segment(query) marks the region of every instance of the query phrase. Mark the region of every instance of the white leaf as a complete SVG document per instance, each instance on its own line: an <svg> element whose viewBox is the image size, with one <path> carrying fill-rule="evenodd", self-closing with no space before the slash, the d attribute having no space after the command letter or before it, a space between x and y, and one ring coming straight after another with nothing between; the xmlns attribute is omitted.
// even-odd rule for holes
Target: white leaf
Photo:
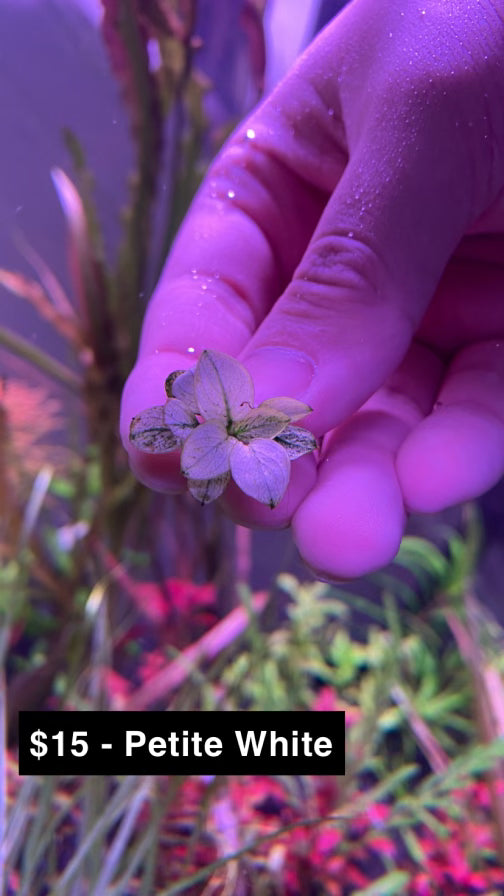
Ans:
<svg viewBox="0 0 504 896"><path fill-rule="evenodd" d="M297 426L287 426L274 440L284 448L291 460L295 459L318 448L318 443L312 433L307 430Z"/></svg>
<svg viewBox="0 0 504 896"><path fill-rule="evenodd" d="M257 438L272 438L282 432L289 423L289 417L282 413L271 408L267 408L260 406L251 411L234 425L232 429L232 434L246 444Z"/></svg>
<svg viewBox="0 0 504 896"><path fill-rule="evenodd" d="M164 408L164 422L172 430L173 434L177 440L178 445L182 444L190 433L198 424L198 422L195 416L182 401L173 398L168 400Z"/></svg>
<svg viewBox="0 0 504 896"><path fill-rule="evenodd" d="M251 377L244 367L235 359L223 353L204 350L198 361L195 372L195 392L199 411L204 418L208 420L219 418L224 419L228 423L244 416L251 410L254 400L254 390Z"/></svg>
<svg viewBox="0 0 504 896"><path fill-rule="evenodd" d="M229 471L229 457L232 440L228 435L224 424L218 421L210 421L197 426L185 441L181 457L181 468L183 475L190 479L208 480L223 475Z"/></svg>
<svg viewBox="0 0 504 896"><path fill-rule="evenodd" d="M284 396L265 400L258 406L261 408L271 408L281 412L288 416L291 421L300 419L310 413L312 409L310 406L293 398Z"/></svg>
<svg viewBox="0 0 504 896"><path fill-rule="evenodd" d="M264 439L257 439L248 446L239 441L234 442L230 455L231 473L237 485L248 495L272 508L276 506L283 496L288 485L290 474L290 461L286 452L279 444L273 441Z"/></svg>
<svg viewBox="0 0 504 896"><path fill-rule="evenodd" d="M230 474L229 472L219 476L206 480L188 479L188 488L191 494L203 505L211 502L219 497L224 491L230 480Z"/></svg>
<svg viewBox="0 0 504 896"><path fill-rule="evenodd" d="M141 412L131 420L129 438L134 445L141 450L152 453L167 453L175 449L178 443L177 437L167 425L165 421L165 411L166 405L161 406L155 406Z"/></svg>
<svg viewBox="0 0 504 896"><path fill-rule="evenodd" d="M195 369L188 370L179 372L176 378L172 381L171 386L172 395L183 403L189 411L195 414L199 414L199 409L197 404L195 392Z"/></svg>

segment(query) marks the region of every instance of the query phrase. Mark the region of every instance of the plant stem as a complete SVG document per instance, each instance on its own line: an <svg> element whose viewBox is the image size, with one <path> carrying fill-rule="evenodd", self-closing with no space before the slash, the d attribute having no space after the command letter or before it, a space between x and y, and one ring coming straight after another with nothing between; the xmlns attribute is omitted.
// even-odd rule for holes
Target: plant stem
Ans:
<svg viewBox="0 0 504 896"><path fill-rule="evenodd" d="M65 366L34 346L27 340L5 328L0 326L0 345L6 348L14 354L28 361L52 378L58 381L74 393L80 394L82 386L79 376Z"/></svg>
<svg viewBox="0 0 504 896"><path fill-rule="evenodd" d="M126 710L140 711L159 700L166 699L167 695L193 674L197 665L204 660L213 659L223 650L236 640L246 629L250 623L250 615L243 606L238 606L217 623L198 640L180 652L177 657L158 673L154 675L141 687L135 692L126 705ZM261 592L251 596L250 609L254 615L262 612L269 596Z"/></svg>

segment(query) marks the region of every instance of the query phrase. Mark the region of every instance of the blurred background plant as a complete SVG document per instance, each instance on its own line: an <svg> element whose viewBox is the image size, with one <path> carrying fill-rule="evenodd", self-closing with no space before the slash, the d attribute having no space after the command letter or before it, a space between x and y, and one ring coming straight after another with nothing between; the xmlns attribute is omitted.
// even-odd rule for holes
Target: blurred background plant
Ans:
<svg viewBox="0 0 504 896"><path fill-rule="evenodd" d="M0 753L0 870L3 893L35 896L159 894L370 894L498 893L504 885L504 808L502 782L504 719L502 629L480 606L472 585L478 547L478 527L471 509L466 509L457 530L431 524L428 538L408 537L392 568L343 590L283 574L265 591L251 588L251 534L184 496L172 498L150 493L132 477L116 433L121 391L136 354L143 306L207 163L233 123L232 117L210 117L205 102L211 84L197 67L201 41L197 0L103 0L102 36L129 115L135 157L121 243L113 261L108 257L93 194L93 178L77 133L64 131L71 167L52 171L66 222L73 290L69 293L33 247L23 246L37 277L0 269L0 284L20 301L28 302L67 344L67 361L57 359L12 329L0 327L0 344L25 364L23 377L9 373L0 384L0 735L7 748ZM88 778L19 778L16 772L17 712L22 709L151 709L347 711L347 775L343 778ZM238 66L245 66L248 104L260 94L264 65L261 0L244 0L241 9Z"/></svg>

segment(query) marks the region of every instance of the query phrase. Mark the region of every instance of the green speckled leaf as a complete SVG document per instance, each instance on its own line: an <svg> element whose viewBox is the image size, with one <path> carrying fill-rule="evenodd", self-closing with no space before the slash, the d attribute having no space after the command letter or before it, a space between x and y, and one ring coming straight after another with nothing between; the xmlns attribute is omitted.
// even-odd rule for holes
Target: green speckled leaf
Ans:
<svg viewBox="0 0 504 896"><path fill-rule="evenodd" d="M275 441L284 448L291 460L293 460L316 449L318 445L317 441L311 432L300 427L294 426L287 426L279 435L275 437Z"/></svg>
<svg viewBox="0 0 504 896"><path fill-rule="evenodd" d="M224 491L230 480L230 473L228 472L220 476L205 480L188 479L188 488L191 494L203 505L211 502L219 497Z"/></svg>
<svg viewBox="0 0 504 896"><path fill-rule="evenodd" d="M166 423L165 418L165 405L152 407L141 412L132 419L130 426L129 440L140 450L152 453L167 453L177 448L177 437Z"/></svg>
<svg viewBox="0 0 504 896"><path fill-rule="evenodd" d="M281 412L288 416L291 421L297 420L308 415L313 410L310 406L296 399L282 396L265 400L259 406L259 408L271 408Z"/></svg>
<svg viewBox="0 0 504 896"><path fill-rule="evenodd" d="M269 408L260 406L253 409L244 417L235 424L232 430L233 435L241 441L247 444L258 438L272 438L282 432L289 423L289 417L279 411Z"/></svg>

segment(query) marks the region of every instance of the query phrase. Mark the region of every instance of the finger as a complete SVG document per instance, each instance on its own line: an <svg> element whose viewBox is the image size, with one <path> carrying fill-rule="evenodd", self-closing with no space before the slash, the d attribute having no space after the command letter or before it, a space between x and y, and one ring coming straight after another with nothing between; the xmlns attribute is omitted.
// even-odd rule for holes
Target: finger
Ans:
<svg viewBox="0 0 504 896"><path fill-rule="evenodd" d="M291 463L291 478L285 495L276 507L272 509L247 496L233 482L226 490L220 502L227 515L236 523L251 528L283 529L289 526L297 508L315 484L317 475L316 462L314 456L304 456Z"/></svg>
<svg viewBox="0 0 504 896"><path fill-rule="evenodd" d="M272 99L266 100L234 134L213 163L185 218L146 313L141 338L139 358L174 351L183 355L193 348L196 356L206 347L238 354L288 282L304 251L329 195L341 175L346 161L341 122L328 119L327 110L301 73L293 86L292 75L281 84Z"/></svg>
<svg viewBox="0 0 504 896"><path fill-rule="evenodd" d="M467 223L467 208L451 200L450 191L455 191L463 164L454 175L446 171L446 182L426 191L425 184L433 181L434 155L444 147L434 149L436 127L429 121L423 144L403 153L404 167L396 168L400 152L398 132L382 133L371 127L350 162L326 208L291 283L252 337L242 358L255 379L260 399L270 393L283 394L294 381L297 387L295 396L315 408L308 424L317 435L327 432L359 407L380 386L401 361L433 295L438 280ZM380 171L368 160L374 156L380 158ZM448 140L444 148L447 157L451 154ZM429 246L422 238L429 233Z"/></svg>
<svg viewBox="0 0 504 896"><path fill-rule="evenodd" d="M365 0L348 5L338 22L322 34L308 63L308 75L329 109L335 106L332 79L320 77L327 60L344 59L339 74L338 107L344 121L350 161L322 216L294 278L250 342L243 357L257 381L260 395L271 389L282 392L291 379L296 357L306 372L304 390L295 395L315 408L309 424L317 435L328 430L363 403L398 364L432 296L447 261L466 230L496 196L504 177L501 165L494 181L487 174L493 167L487 127L474 125L490 79L482 58L478 60L479 42L469 67L460 47L472 41L468 18L449 30L442 9L420 21L416 10L409 6L401 23L395 9ZM279 346L290 348L288 372L276 353ZM432 49L443 33L444 55ZM354 35L362 37L357 48Z"/></svg>
<svg viewBox="0 0 504 896"><path fill-rule="evenodd" d="M233 138L218 159L203 186L174 249L145 321L138 365L132 376L142 378L142 360L150 354L213 347L235 354L246 347L245 361L258 381L259 398L288 390L316 408L310 425L320 434L349 414L380 385L402 357L448 257L466 227L482 209L481 159L474 156L475 139L460 140L461 132L481 136L481 128L469 129L475 109L472 94L466 109L459 110L459 78L446 78L443 71L433 87L427 83L429 68L417 65L413 77L389 78L394 67L404 74L404 59L387 59L385 78L380 74L383 60L377 54L356 52L351 18L365 13L367 35L384 30L381 15L364 1L350 5L347 12L324 32L286 81ZM302 254L318 219L319 225L291 284L290 275ZM253 338L250 352L247 342L288 282L287 288ZM338 187L320 219L327 194ZM352 160L340 181L348 149ZM426 89L431 103L422 102Z"/></svg>
<svg viewBox="0 0 504 896"><path fill-rule="evenodd" d="M395 455L405 437L430 409L441 375L441 361L423 346L413 346L404 362L385 387L377 392L350 421L329 435L324 446L323 458L319 467L317 483L294 515L293 530L296 543L303 559L322 578L332 580L353 578L380 568L393 559L400 545L406 517L400 485L395 468Z"/></svg>
<svg viewBox="0 0 504 896"><path fill-rule="evenodd" d="M139 480L151 489L167 493L175 493L184 491L186 486L185 480L180 471L180 453L158 454L149 454L138 449L129 440L130 421L139 413L149 407L164 404L166 400L165 381L168 374L174 370L187 368L191 363L191 355L182 355L172 352L148 354L127 379L122 396L120 426L120 431L124 447L129 456L130 467Z"/></svg>
<svg viewBox="0 0 504 896"><path fill-rule="evenodd" d="M124 390L121 411L121 435L135 470L143 469L140 476L146 483L154 465L161 474L159 485L163 485L162 470L171 468L172 460L156 459L135 451L128 441L129 424L133 416L159 400L165 377L174 368L185 368L194 362L205 347L238 355L289 279L304 250L329 193L336 183L346 162L339 125L327 117L326 110L310 86L300 79L295 92L288 81L277 90L275 103L267 101L240 128L214 162L185 219L146 314L141 337L138 359ZM293 379L290 394L298 388Z"/></svg>
<svg viewBox="0 0 504 896"><path fill-rule="evenodd" d="M504 232L502 237L465 238L447 267L436 292L435 300L429 308L420 325L417 336L446 357L452 357L462 346L491 340L497 334L504 332L504 304L502 300L504 289Z"/></svg>
<svg viewBox="0 0 504 896"><path fill-rule="evenodd" d="M397 459L398 475L407 506L413 511L434 512L463 501L477 497L494 485L504 473L504 342L492 341L469 347L460 352L453 362L440 390L437 403L433 411L408 437L402 446Z"/></svg>

